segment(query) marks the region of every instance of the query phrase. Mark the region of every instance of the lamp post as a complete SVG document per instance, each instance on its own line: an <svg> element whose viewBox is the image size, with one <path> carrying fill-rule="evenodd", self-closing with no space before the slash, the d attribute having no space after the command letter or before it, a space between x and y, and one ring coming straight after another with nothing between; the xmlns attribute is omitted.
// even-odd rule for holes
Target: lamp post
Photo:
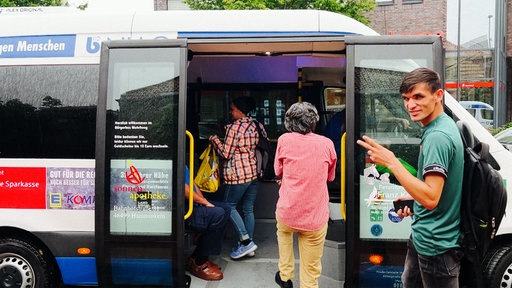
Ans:
<svg viewBox="0 0 512 288"><path fill-rule="evenodd" d="M491 20L493 16L494 15L488 15L488 21L489 19L488 24L489 22L488 27L488 48L492 48L491 43L492 45L491 38Z"/></svg>

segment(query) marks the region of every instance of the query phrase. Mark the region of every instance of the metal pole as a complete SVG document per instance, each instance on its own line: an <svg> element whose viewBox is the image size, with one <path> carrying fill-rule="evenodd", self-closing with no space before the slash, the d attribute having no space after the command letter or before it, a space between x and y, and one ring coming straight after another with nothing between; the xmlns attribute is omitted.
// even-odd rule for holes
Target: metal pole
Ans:
<svg viewBox="0 0 512 288"><path fill-rule="evenodd" d="M488 15L489 22L488 27L488 48L492 48L491 43L492 43L491 40L491 18L494 16L492 15Z"/></svg>
<svg viewBox="0 0 512 288"><path fill-rule="evenodd" d="M457 101L463 100L461 98L461 87L460 89L461 83L461 70L460 63L461 65L460 54L460 44L461 24L461 0L458 0L458 5L457 34L457 90L456 97Z"/></svg>

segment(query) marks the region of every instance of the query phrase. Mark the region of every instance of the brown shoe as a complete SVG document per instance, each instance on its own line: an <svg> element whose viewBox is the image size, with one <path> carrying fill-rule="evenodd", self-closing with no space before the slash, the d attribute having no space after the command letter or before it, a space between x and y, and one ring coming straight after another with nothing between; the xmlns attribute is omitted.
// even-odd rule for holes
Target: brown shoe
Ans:
<svg viewBox="0 0 512 288"><path fill-rule="evenodd" d="M209 266L213 267L219 270L221 270L221 267L217 264L208 260L207 262Z"/></svg>
<svg viewBox="0 0 512 288"><path fill-rule="evenodd" d="M187 264L187 270L193 275L197 277L208 281L211 280L219 280L223 279L223 273L220 271L219 266L209 261L208 261L201 265L196 265L196 264L193 258L189 258L189 260Z"/></svg>
<svg viewBox="0 0 512 288"><path fill-rule="evenodd" d="M188 270L192 269L191 266L192 268L195 264L195 259L191 257L188 260L186 268ZM213 267L219 270L223 269L217 264L208 260L207 262L209 267L210 266Z"/></svg>

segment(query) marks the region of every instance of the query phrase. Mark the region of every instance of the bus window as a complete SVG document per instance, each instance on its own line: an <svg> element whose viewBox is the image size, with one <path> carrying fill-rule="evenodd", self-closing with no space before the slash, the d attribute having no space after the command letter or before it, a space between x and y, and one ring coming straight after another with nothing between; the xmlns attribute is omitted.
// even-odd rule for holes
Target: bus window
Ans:
<svg viewBox="0 0 512 288"><path fill-rule="evenodd" d="M98 67L94 65L42 65L40 66L8 66L0 67L0 78L9 80L0 82L0 129L3 135L0 139L0 158L55 158L94 159L94 147L96 108L96 99L98 83Z"/></svg>
<svg viewBox="0 0 512 288"><path fill-rule="evenodd" d="M190 85L189 94L196 95L200 95L198 116L199 134L201 140L208 139L209 135L216 134L222 137L224 136L224 126L231 121L229 113L229 105L233 98L243 96L249 96L254 98L256 103L256 108L249 116L264 124L269 138L275 140L285 131L284 124L284 114L287 108L292 104L297 101L296 88L295 82L290 84L254 83L241 85L237 84L212 84Z"/></svg>

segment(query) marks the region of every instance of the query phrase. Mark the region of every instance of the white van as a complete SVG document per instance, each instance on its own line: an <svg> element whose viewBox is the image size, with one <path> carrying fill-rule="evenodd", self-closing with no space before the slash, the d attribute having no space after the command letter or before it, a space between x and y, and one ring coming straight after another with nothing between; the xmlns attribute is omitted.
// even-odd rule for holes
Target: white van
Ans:
<svg viewBox="0 0 512 288"><path fill-rule="evenodd" d="M460 104L474 116L477 121L481 123L484 127L489 128L493 126L493 107L485 102L477 101L459 101Z"/></svg>

